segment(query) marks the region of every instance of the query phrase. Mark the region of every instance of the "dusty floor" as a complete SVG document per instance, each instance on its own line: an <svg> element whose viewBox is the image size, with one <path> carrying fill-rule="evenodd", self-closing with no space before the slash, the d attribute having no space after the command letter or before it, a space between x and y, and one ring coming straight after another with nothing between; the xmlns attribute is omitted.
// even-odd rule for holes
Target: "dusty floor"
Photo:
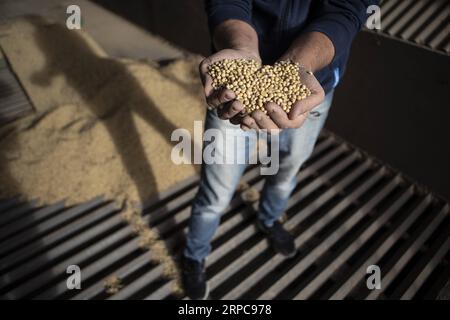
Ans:
<svg viewBox="0 0 450 320"><path fill-rule="evenodd" d="M157 233L146 224L136 206L152 196L192 176L198 168L191 165L175 165L170 158L173 144L170 140L171 133L177 128L184 128L192 132L194 120L203 120L205 110L200 83L197 74L199 57L194 56L173 62L162 68L155 64L129 60L119 60L108 57L102 48L86 34L80 31L72 31L59 24L49 23L41 18L34 17L14 21L0 26L0 46L36 109L35 113L1 129L0 148L0 198L20 195L28 199L38 199L43 205L65 199L67 204L84 202L98 195L115 200L124 207L123 218L128 221L138 236L141 247L152 251L152 260L163 264L166 277L178 278L174 261Z"/></svg>
<svg viewBox="0 0 450 320"><path fill-rule="evenodd" d="M165 67L162 73L158 66L134 61L121 61L108 58L101 48L86 35L78 31L70 31L57 24L48 24L40 19L21 20L0 28L1 47L37 109L37 113L13 125L14 129L0 141L2 151L0 172L5 182L0 186L0 196L4 197L21 194L48 204L64 198L71 203L85 201L100 193L111 198L125 198L138 203L158 191L162 191L195 173L195 167L185 165L177 166L170 161L171 148L170 135L177 128L193 129L193 121L202 119L205 111L196 74L198 57L181 60Z"/></svg>

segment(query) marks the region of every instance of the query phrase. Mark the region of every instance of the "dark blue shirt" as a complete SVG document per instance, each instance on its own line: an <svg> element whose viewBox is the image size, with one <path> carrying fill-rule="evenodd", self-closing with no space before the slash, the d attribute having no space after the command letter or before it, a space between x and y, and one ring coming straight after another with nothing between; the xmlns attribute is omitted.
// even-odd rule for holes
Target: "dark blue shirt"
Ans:
<svg viewBox="0 0 450 320"><path fill-rule="evenodd" d="M244 21L252 25L258 34L260 54L263 64L272 64L287 50L297 36L304 32L317 31L326 34L335 46L335 56L329 66L315 73L315 75L327 93L336 87L344 72L352 42L356 34L362 27L368 18L367 9L370 5L379 4L379 0L206 0L206 8L211 35L215 27L224 21L230 19L236 19Z"/></svg>

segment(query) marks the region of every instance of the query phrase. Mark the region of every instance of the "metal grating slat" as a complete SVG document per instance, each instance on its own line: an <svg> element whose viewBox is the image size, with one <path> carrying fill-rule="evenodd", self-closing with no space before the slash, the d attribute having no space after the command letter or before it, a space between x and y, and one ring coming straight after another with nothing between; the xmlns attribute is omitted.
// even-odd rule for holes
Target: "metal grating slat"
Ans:
<svg viewBox="0 0 450 320"><path fill-rule="evenodd" d="M359 177L367 168L370 163L365 162L343 180L331 189L324 193L312 203L286 222L286 228L291 229L298 226L316 212L320 205L325 203ZM281 255L277 255L263 265L250 276L243 281L223 297L226 299L234 299L242 296L253 284L257 283L272 270L276 268L284 259ZM297 199L293 199L289 206L292 206L298 203L303 196L299 198L297 194ZM261 242L265 245L264 249L268 248L267 242ZM250 252L245 255L252 255ZM301 194L303 194L302 190ZM242 259L240 259L241 263Z"/></svg>
<svg viewBox="0 0 450 320"><path fill-rule="evenodd" d="M295 299L306 299L310 297L323 283L327 281L329 276L335 273L350 257L384 225L413 194L413 189L411 186L407 191L403 193L401 197L396 200L377 220L373 221L371 225L355 240L319 274L304 288L295 296Z"/></svg>
<svg viewBox="0 0 450 320"><path fill-rule="evenodd" d="M308 206L304 210L301 214L297 214L286 222L286 228L292 229L297 226L303 221L308 218L314 213L316 208L321 204L326 202L325 198L338 194L335 192L338 192L354 179L345 179L341 184L337 185L328 191L331 191L326 194L326 197L322 197L319 198ZM260 272L255 272L252 276L259 277L258 281L270 271L277 267L279 263L280 263L284 260L282 256L278 255L269 260L261 269ZM252 282L254 283L258 282L253 278L249 278L237 286L225 296L226 299L231 298L236 298L240 296L250 287ZM268 247L267 241L261 241L261 250L266 250ZM359 170L355 171L355 175L351 178L355 178L365 169L363 165Z"/></svg>
<svg viewBox="0 0 450 320"><path fill-rule="evenodd" d="M357 271L353 272L351 277L341 286L339 288L331 297L331 299L344 299L350 292L354 287L360 283L361 279L365 274L366 267L370 265L374 265L394 244L415 221L422 213L431 202L431 197L426 197L416 209L408 217L401 225L399 228L394 231L360 267Z"/></svg>
<svg viewBox="0 0 450 320"><path fill-rule="evenodd" d="M12 198L5 200L1 202L0 203L0 214L5 211L10 209L12 207L18 205L18 198Z"/></svg>
<svg viewBox="0 0 450 320"><path fill-rule="evenodd" d="M50 216L64 208L64 201L62 201L47 207L45 207L33 213L33 220L30 219L29 215L21 218L4 227L0 228L0 242L5 238L10 238L14 234L32 227L38 222L45 219L48 216ZM2 245L1 249L5 248Z"/></svg>
<svg viewBox="0 0 450 320"><path fill-rule="evenodd" d="M415 240L413 244L409 246L407 251L400 257L396 263L383 277L383 287L379 290L372 291L367 298L371 300L378 298L382 294L384 289L393 281L396 275L407 263L411 259L413 255L417 253L424 243L428 238L436 229L443 220L448 212L448 208L444 211L440 211L438 215L437 214L431 223L427 225L427 226L421 235Z"/></svg>
<svg viewBox="0 0 450 320"><path fill-rule="evenodd" d="M412 7L404 14L397 18L387 30L388 33L393 36L398 35L401 30L405 29L409 25L414 22L415 18L423 11L426 6L430 4L430 1L421 0L419 1L415 1Z"/></svg>
<svg viewBox="0 0 450 320"><path fill-rule="evenodd" d="M447 4L443 9L443 10L438 13L428 25L423 28L420 32L414 39L415 42L422 44L429 45L431 48L436 49L436 47L433 47L432 43L428 40L430 36L438 31L442 28L443 30L447 29L448 31L448 26L450 22L448 18L450 14L450 4Z"/></svg>
<svg viewBox="0 0 450 320"><path fill-rule="evenodd" d="M450 38L450 23L447 23L443 22L442 28L430 41L430 46L434 48L439 47L441 47L445 49L444 44L445 46L445 41ZM450 19L448 16L447 19Z"/></svg>
<svg viewBox="0 0 450 320"><path fill-rule="evenodd" d="M235 261L223 269L210 280L210 287L212 291L215 288L223 281L234 272L238 270L235 266L237 264L241 266L257 254L269 247L266 241L260 241L250 250L249 250L246 258L242 257L241 259ZM241 231L241 233L231 239L221 247L214 250L208 258L207 262L207 266L210 266L227 253L230 249L234 249L237 245L256 233L258 229L253 225L249 225L248 227ZM332 168L329 172L322 177L325 179L318 179L309 185L302 189L302 196L305 196L317 189L321 184L333 175L337 174L336 168L338 169L342 167L341 163L337 163L337 166ZM160 299L166 297L170 294L170 290L171 284L166 284L164 287L147 297L147 299ZM327 159L329 161L335 156L337 151L342 152L339 147L321 160ZM320 167L324 165L323 161L318 161L315 165L316 168ZM285 227L289 228L293 220L288 220ZM354 154L347 158L343 161L344 163L356 155ZM288 205L288 210L295 202L291 201ZM309 172L305 169L302 174L308 174ZM338 185L332 190L339 190ZM297 181L300 182L301 178Z"/></svg>
<svg viewBox="0 0 450 320"><path fill-rule="evenodd" d="M450 3L446 0L420 0L416 1L408 0L385 0L381 2L381 30L366 30L378 33L396 39L409 42L437 52L445 54L449 53L448 42L450 23Z"/></svg>
<svg viewBox="0 0 450 320"><path fill-rule="evenodd" d="M412 1L399 1L397 6L394 8L388 11L384 10L382 17L382 23L383 29L384 27L387 32L394 21L396 21L402 16L409 15L404 13L408 11L408 9L415 3Z"/></svg>
<svg viewBox="0 0 450 320"><path fill-rule="evenodd" d="M11 207L1 213L0 218L0 226L3 226L8 224L23 216L34 209L35 209L38 202L37 200L33 200L28 203L22 203L15 207Z"/></svg>
<svg viewBox="0 0 450 320"><path fill-rule="evenodd" d="M448 219L448 205L442 200L399 176L395 170L386 167L328 132L323 132L312 156L297 176L298 186L289 200L286 215L285 226L293 233L300 252L290 261L274 252L254 224L255 204L244 204L239 192L233 198L212 241L213 250L207 261L207 268L212 297L224 299L287 298L301 299L314 298L328 298L337 299L356 297L379 299L392 297L415 298L437 278L432 274L450 251L449 239L442 232L450 233ZM121 211L115 204L99 198L91 203L64 209L61 203L46 207L38 207L12 200L0 201L0 216L6 217L0 229L0 297L8 299L24 298L43 299L165 299L176 297L171 293L175 281L165 278L163 267L152 261L152 251L148 252L140 248L138 239L129 226L122 220ZM174 256L179 254L189 218L190 204L197 190L198 177L194 177L143 204L143 216L159 233ZM365 285L365 270L368 264L375 264L383 260L384 289L379 292L363 290ZM66 290L66 267L71 264L78 264L82 270L82 291ZM243 175L243 180L258 191L262 190L265 180L260 176L258 167L252 167ZM117 293L110 295L105 292L104 279L111 275L119 277L125 286ZM426 244L435 237L437 230L442 234L429 248ZM420 222L420 227L412 233L407 232ZM420 253L420 263L410 265L415 260ZM402 285L391 290L394 282ZM398 278L406 273L407 279Z"/></svg>
<svg viewBox="0 0 450 320"><path fill-rule="evenodd" d="M105 267L116 263L128 255L139 248L137 239L133 238L133 239L104 256L100 259L88 266L83 268L83 277L84 281L91 278L97 273L101 272ZM65 279L56 284L49 287L44 292L40 293L32 298L37 299L49 299L54 298L67 292L67 287ZM142 254L140 257L141 259L137 261L133 260L133 266L140 267L149 262L149 256ZM84 290L83 293L84 295L88 295L90 291ZM101 292L103 288L102 285L101 290L97 294ZM142 262L142 265L139 263Z"/></svg>
<svg viewBox="0 0 450 320"><path fill-rule="evenodd" d="M401 299L404 300L412 299L416 293L425 282L431 273L433 271L450 249L450 236L443 245L439 249L424 269L423 269L414 282L402 296Z"/></svg>
<svg viewBox="0 0 450 320"><path fill-rule="evenodd" d="M63 225L79 216L84 214L98 206L102 203L102 198L96 198L89 202L62 212L58 215L38 225L37 229L32 232L25 230L14 235L6 239L0 248L2 258L0 260L0 271L4 269L6 264L11 264L15 260L8 256L4 257L8 252L14 251L14 256L17 257L27 250L28 247L31 246L30 252L35 252L33 245L33 240L39 239L45 242L46 240L50 243L51 239L47 240L51 235L46 237L46 232L53 230L58 226ZM39 217L42 211L41 211L31 213L27 218L29 221L33 221L35 217ZM70 228L74 226L70 225L67 227Z"/></svg>
<svg viewBox="0 0 450 320"><path fill-rule="evenodd" d="M33 108L19 82L10 69L0 50L0 125L11 121L31 112Z"/></svg>
<svg viewBox="0 0 450 320"><path fill-rule="evenodd" d="M287 286L289 282L303 272L331 246L336 242L358 222L366 214L373 209L373 207L391 192L396 184L396 177L394 179L363 207L357 211L343 224L317 247L288 272L263 294L258 298L263 299L274 299L278 293ZM306 241L301 237L296 239L296 245L300 245ZM362 186L365 187L376 181L374 178ZM315 234L318 230L310 229Z"/></svg>

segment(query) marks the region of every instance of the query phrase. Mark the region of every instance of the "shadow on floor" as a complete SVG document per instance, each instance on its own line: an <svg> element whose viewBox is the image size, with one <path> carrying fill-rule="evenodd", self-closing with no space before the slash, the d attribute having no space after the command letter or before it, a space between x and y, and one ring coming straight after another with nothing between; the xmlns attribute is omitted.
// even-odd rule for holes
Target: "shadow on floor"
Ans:
<svg viewBox="0 0 450 320"><path fill-rule="evenodd" d="M92 126L99 120L104 123L115 145L122 162L132 180L137 187L139 194L139 204L144 203L151 194L153 202L158 201L154 194L157 190L157 182L150 162L145 152L141 139L134 123L133 114L137 115L169 140L172 132L177 129L171 121L164 116L149 96L145 93L140 84L122 63L108 58L99 56L87 42L78 32L70 31L61 25L48 23L40 17L29 17L30 22L37 25L34 36L39 47L47 58L45 67L33 75L32 82L42 87L50 86L54 77L62 75L66 79L67 85L76 91L86 103L82 104L88 107L94 116ZM8 188L20 193L19 187L11 177L2 177L2 183L6 181ZM20 271L20 267L11 270L1 276L16 278L15 273ZM30 245L36 248L36 253L46 245L36 241ZM0 158L0 165L6 166L9 160ZM39 259L47 259L44 254L40 254ZM51 277L52 275L42 274L43 277ZM28 230L37 234L39 230ZM14 299L14 293L7 296ZM45 264L53 264L51 260ZM151 136L144 139L152 139ZM174 221L170 223L175 225Z"/></svg>

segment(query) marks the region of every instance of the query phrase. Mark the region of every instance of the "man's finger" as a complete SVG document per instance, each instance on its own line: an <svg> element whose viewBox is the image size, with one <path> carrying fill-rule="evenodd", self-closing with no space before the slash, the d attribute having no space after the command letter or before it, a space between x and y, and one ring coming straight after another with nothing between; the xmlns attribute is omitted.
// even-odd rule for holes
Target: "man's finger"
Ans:
<svg viewBox="0 0 450 320"><path fill-rule="evenodd" d="M241 111L241 112L237 114L233 117L228 120L232 123L232 124L237 125L241 124L242 120L248 115L246 113Z"/></svg>
<svg viewBox="0 0 450 320"><path fill-rule="evenodd" d="M219 91L217 90L213 90L210 94L206 96L206 101L209 106L216 108L218 105L218 101L217 96L219 93Z"/></svg>
<svg viewBox="0 0 450 320"><path fill-rule="evenodd" d="M227 112L230 107L230 106L233 101L230 101L217 107L217 114L219 118L223 120L227 120L228 118L226 116Z"/></svg>
<svg viewBox="0 0 450 320"><path fill-rule="evenodd" d="M237 115L239 113L244 109L244 105L239 101L238 100L235 100L228 102L224 108L219 116L223 119L230 119Z"/></svg>
<svg viewBox="0 0 450 320"><path fill-rule="evenodd" d="M219 102L220 104L224 104L233 100L237 97L236 96L234 92L228 89L223 89L219 96L218 95Z"/></svg>
<svg viewBox="0 0 450 320"><path fill-rule="evenodd" d="M259 127L256 122L254 118L253 120L253 117L247 115L245 116L244 116L241 122L241 129L243 124L244 125L247 126L247 127L255 130L259 130Z"/></svg>
<svg viewBox="0 0 450 320"><path fill-rule="evenodd" d="M206 58L200 63L199 68L199 72L200 76L204 89L205 97L209 97L212 93L213 91L212 82L213 82L211 77L209 76L208 71L208 66L209 66L211 62L209 58Z"/></svg>
<svg viewBox="0 0 450 320"><path fill-rule="evenodd" d="M290 121L287 114L286 113L281 107L276 104L272 102L270 102L265 105L265 109L267 110L267 114L275 124L277 127L283 129L291 127Z"/></svg>
<svg viewBox="0 0 450 320"><path fill-rule="evenodd" d="M300 115L310 111L311 110L315 107L322 103L324 99L324 95L323 90L319 91L312 92L312 94L306 98L302 100L297 101L292 107L290 112L289 113L289 119L293 120L294 119L298 117Z"/></svg>
<svg viewBox="0 0 450 320"><path fill-rule="evenodd" d="M204 92L205 96L206 97L210 96L213 91L213 87L212 85L213 81L209 74L206 74L204 78L203 84L204 88Z"/></svg>
<svg viewBox="0 0 450 320"><path fill-rule="evenodd" d="M259 128L264 129L271 130L275 130L280 128L270 119L270 117L265 114L261 111L259 110L255 110L257 111L252 112L252 117L255 121Z"/></svg>
<svg viewBox="0 0 450 320"><path fill-rule="evenodd" d="M215 90L207 99L208 104L217 107L230 101L235 99L236 96L235 96L234 92L228 89L221 89L219 90Z"/></svg>
<svg viewBox="0 0 450 320"><path fill-rule="evenodd" d="M310 112L306 112L300 115L295 119L291 121L294 122L294 127L298 128L302 126L305 121L307 120L309 113Z"/></svg>

